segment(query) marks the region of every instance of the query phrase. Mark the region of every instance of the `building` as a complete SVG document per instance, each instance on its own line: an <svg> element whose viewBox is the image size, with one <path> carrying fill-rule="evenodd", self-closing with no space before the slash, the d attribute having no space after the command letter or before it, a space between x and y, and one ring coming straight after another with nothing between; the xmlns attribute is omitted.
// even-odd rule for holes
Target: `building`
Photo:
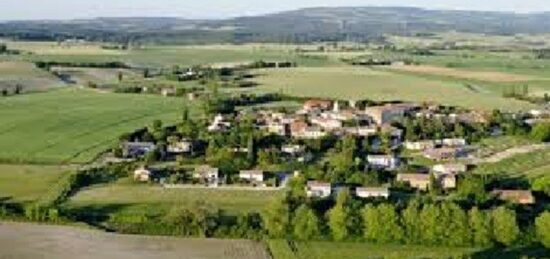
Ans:
<svg viewBox="0 0 550 259"><path fill-rule="evenodd" d="M422 151L427 149L431 149L435 148L435 141L431 140L427 140L423 141L418 141L414 142L406 141L404 144L405 148L409 150L418 151Z"/></svg>
<svg viewBox="0 0 550 259"><path fill-rule="evenodd" d="M365 198L389 198L390 194L390 192L388 188L379 188L363 187L359 187L357 188L356 189L356 194L358 197Z"/></svg>
<svg viewBox="0 0 550 259"><path fill-rule="evenodd" d="M392 122L392 121L400 119L404 117L405 113L415 108L415 106L407 104L389 104L382 106L377 106L367 107L365 110L365 114L372 118L376 124L381 125Z"/></svg>
<svg viewBox="0 0 550 259"><path fill-rule="evenodd" d="M421 190L428 190L430 186L430 175L428 174L398 174L397 177L397 181L400 182L406 183L413 188Z"/></svg>
<svg viewBox="0 0 550 259"><path fill-rule="evenodd" d="M290 131L292 136L296 136L301 134L309 125L304 121L302 120L296 120L290 124Z"/></svg>
<svg viewBox="0 0 550 259"><path fill-rule="evenodd" d="M499 199L517 204L528 205L534 204L535 202L535 198L532 193L531 191L515 190L495 190L491 193L499 198Z"/></svg>
<svg viewBox="0 0 550 259"><path fill-rule="evenodd" d="M444 189L455 189L457 186L456 175L452 174L443 174L437 176L437 180L440 186Z"/></svg>
<svg viewBox="0 0 550 259"><path fill-rule="evenodd" d="M316 127L315 126L311 127L307 127L302 131L292 135L295 137L301 139L319 139L324 137L327 136L327 133L323 131L320 127Z"/></svg>
<svg viewBox="0 0 550 259"><path fill-rule="evenodd" d="M310 120L312 124L318 125L320 127L324 129L332 130L334 129L338 129L342 128L343 124L342 121L335 119L328 118L316 117L317 118L313 118Z"/></svg>
<svg viewBox="0 0 550 259"><path fill-rule="evenodd" d="M305 147L301 145L283 145L281 149L282 153L288 154L293 156L297 156L302 154L305 153Z"/></svg>
<svg viewBox="0 0 550 259"><path fill-rule="evenodd" d="M212 123L208 126L207 130L211 132L220 131L224 131L230 128L231 127L231 123L227 122L223 116L224 115L219 114L217 115L216 115Z"/></svg>
<svg viewBox="0 0 550 259"><path fill-rule="evenodd" d="M198 179L204 182L207 186L212 187L217 187L223 182L220 177L219 173L219 169L217 168L210 167L209 165L204 165L196 168L193 174L193 178Z"/></svg>
<svg viewBox="0 0 550 259"><path fill-rule="evenodd" d="M169 96L175 96L177 92L175 88L164 88L161 90L161 94L166 97Z"/></svg>
<svg viewBox="0 0 550 259"><path fill-rule="evenodd" d="M321 110L330 110L332 105L332 101L324 100L309 100L304 103L303 108L304 111Z"/></svg>
<svg viewBox="0 0 550 259"><path fill-rule="evenodd" d="M378 131L377 127L364 126L360 126L358 127L348 127L344 128L344 131L345 133L357 136L361 136L365 137L372 136L376 135Z"/></svg>
<svg viewBox="0 0 550 259"><path fill-rule="evenodd" d="M432 167L432 171L437 174L451 174L455 175L459 174L464 173L467 171L467 165L458 163L453 163L455 164L439 164L435 165Z"/></svg>
<svg viewBox="0 0 550 259"><path fill-rule="evenodd" d="M288 133L288 127L286 124L275 122L271 122L266 127L268 132L271 133L282 136L286 136Z"/></svg>
<svg viewBox="0 0 550 259"><path fill-rule="evenodd" d="M368 165L374 168L381 169L393 170L398 168L400 164L400 159L397 157L393 155L368 155L367 158Z"/></svg>
<svg viewBox="0 0 550 259"><path fill-rule="evenodd" d="M463 150L459 148L435 148L433 149L429 149L424 151L424 155L426 158L438 161L449 160L455 159L463 155Z"/></svg>
<svg viewBox="0 0 550 259"><path fill-rule="evenodd" d="M135 158L143 156L148 153L155 150L156 146L153 142L123 142L121 148L122 148L123 156L127 158Z"/></svg>
<svg viewBox="0 0 550 259"><path fill-rule="evenodd" d="M144 182L148 182L152 179L153 173L151 170L144 166L139 168L134 171L134 180L137 181Z"/></svg>
<svg viewBox="0 0 550 259"><path fill-rule="evenodd" d="M256 183L260 183L264 181L264 172L260 170L241 170L239 173L239 178L243 180L246 180L250 182Z"/></svg>
<svg viewBox="0 0 550 259"><path fill-rule="evenodd" d="M192 153L193 151L193 144L191 141L187 140L182 140L177 142L171 143L168 144L167 149L168 152L173 154L177 154Z"/></svg>
<svg viewBox="0 0 550 259"><path fill-rule="evenodd" d="M315 181L309 181L307 184L306 189L306 193L308 197L312 197L325 198L330 196L332 191L332 187L330 183L327 183Z"/></svg>
<svg viewBox="0 0 550 259"><path fill-rule="evenodd" d="M463 147L467 145L467 141L465 139L461 138L450 138L446 139L443 139L441 142L442 145L448 147Z"/></svg>

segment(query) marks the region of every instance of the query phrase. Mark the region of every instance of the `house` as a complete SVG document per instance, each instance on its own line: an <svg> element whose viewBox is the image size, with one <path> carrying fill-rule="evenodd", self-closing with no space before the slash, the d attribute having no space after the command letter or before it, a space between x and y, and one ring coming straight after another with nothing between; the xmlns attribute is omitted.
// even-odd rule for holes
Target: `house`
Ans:
<svg viewBox="0 0 550 259"><path fill-rule="evenodd" d="M452 164L439 164L435 165L432 167L432 171L437 174L451 174L455 175L459 174L464 173L467 171L467 165L458 163L454 163Z"/></svg>
<svg viewBox="0 0 550 259"><path fill-rule="evenodd" d="M301 145L283 145L281 149L282 153L288 154L294 156L296 156L304 153L305 151L305 147Z"/></svg>
<svg viewBox="0 0 550 259"><path fill-rule="evenodd" d="M415 108L415 106L407 104L388 104L383 106L373 106L365 108L365 114L372 118L375 123L379 125L386 124L404 117L405 113Z"/></svg>
<svg viewBox="0 0 550 259"><path fill-rule="evenodd" d="M197 99L198 98L198 94L194 92L189 93L187 94L187 98L189 101L193 101Z"/></svg>
<svg viewBox="0 0 550 259"><path fill-rule="evenodd" d="M431 149L435 148L435 141L431 140L426 140L422 141L418 141L414 142L406 141L404 144L405 148L409 150L420 151L426 150L427 149Z"/></svg>
<svg viewBox="0 0 550 259"><path fill-rule="evenodd" d="M328 129L329 130L342 128L343 124L342 121L335 119L318 117L317 118L313 118L310 120L312 124L318 125L320 127L324 129Z"/></svg>
<svg viewBox="0 0 550 259"><path fill-rule="evenodd" d="M146 167L144 166L139 168L134 171L134 179L135 181L144 182L149 182L151 179L153 175L153 172L149 169Z"/></svg>
<svg viewBox="0 0 550 259"><path fill-rule="evenodd" d="M276 122L271 122L266 127L268 132L271 133L282 136L286 136L288 132L288 126L284 124Z"/></svg>
<svg viewBox="0 0 550 259"><path fill-rule="evenodd" d="M455 189L457 186L456 175L452 174L443 174L437 176L437 180L440 185L443 189Z"/></svg>
<svg viewBox="0 0 550 259"><path fill-rule="evenodd" d="M390 194L390 192L388 188L379 188L363 187L359 187L357 188L356 189L356 194L358 197L365 198L389 198Z"/></svg>
<svg viewBox="0 0 550 259"><path fill-rule="evenodd" d="M393 170L400 166L400 159L397 157L393 155L368 155L367 157L367 161L370 166L374 168L381 169Z"/></svg>
<svg viewBox="0 0 550 259"><path fill-rule="evenodd" d="M348 127L344 128L344 132L348 134L359 136L367 137L370 136L375 136L378 131L377 127L364 126L361 126L357 127Z"/></svg>
<svg viewBox="0 0 550 259"><path fill-rule="evenodd" d="M290 124L290 131L292 136L296 136L301 134L309 125L304 121L302 120L296 120Z"/></svg>
<svg viewBox="0 0 550 259"><path fill-rule="evenodd" d="M515 190L495 190L491 193L496 196L500 199L506 201L507 201L518 204L526 205L530 205L535 203L535 199L531 191Z"/></svg>
<svg viewBox="0 0 550 259"><path fill-rule="evenodd" d="M332 102L327 100L309 100L304 103L303 108L304 111L321 110L330 110L331 106L332 106Z"/></svg>
<svg viewBox="0 0 550 259"><path fill-rule="evenodd" d="M293 136L300 139L319 139L324 137L327 136L327 133L325 132L319 127L311 126L313 127L306 127L303 131L299 132Z"/></svg>
<svg viewBox="0 0 550 259"><path fill-rule="evenodd" d="M248 182L260 183L264 181L264 172L260 170L241 170L239 173L239 177L240 179L250 181Z"/></svg>
<svg viewBox="0 0 550 259"><path fill-rule="evenodd" d="M332 191L332 187L330 183L327 183L315 181L309 181L307 184L306 189L306 193L308 197L312 197L325 198L330 196Z"/></svg>
<svg viewBox="0 0 550 259"><path fill-rule="evenodd" d="M446 138L448 139L443 139L441 142L442 145L448 147L463 147L467 145L467 141L465 139L461 138Z"/></svg>
<svg viewBox="0 0 550 259"><path fill-rule="evenodd" d="M413 188L415 188L421 190L428 190L430 186L430 175L428 174L418 174L414 173L416 174L398 174L397 177L397 181L400 182L407 183Z"/></svg>
<svg viewBox="0 0 550 259"><path fill-rule="evenodd" d="M186 140L181 140L181 141L170 143L169 143L167 147L167 151L170 153L175 154L192 153L193 151L193 145L192 141Z"/></svg>
<svg viewBox="0 0 550 259"><path fill-rule="evenodd" d="M175 88L164 88L161 90L161 94L166 97L168 96L172 96L176 95L177 92Z"/></svg>
<svg viewBox="0 0 550 259"><path fill-rule="evenodd" d="M217 114L219 115L216 115L212 123L208 126L207 130L211 132L219 131L223 131L228 129L231 127L231 123L225 121L225 119L222 114Z"/></svg>
<svg viewBox="0 0 550 259"><path fill-rule="evenodd" d="M218 187L222 182L219 174L219 170L220 169L211 167L208 165L203 165L196 168L193 174L193 178L201 180L208 186L213 187Z"/></svg>
<svg viewBox="0 0 550 259"><path fill-rule="evenodd" d="M424 155L426 158L438 161L449 160L455 159L463 155L463 150L459 148L432 148L434 149L429 149L424 151Z"/></svg>
<svg viewBox="0 0 550 259"><path fill-rule="evenodd" d="M143 156L148 153L154 151L156 147L154 143L152 142L123 142L121 146L123 152L123 156L127 158L129 157L134 158L140 157Z"/></svg>

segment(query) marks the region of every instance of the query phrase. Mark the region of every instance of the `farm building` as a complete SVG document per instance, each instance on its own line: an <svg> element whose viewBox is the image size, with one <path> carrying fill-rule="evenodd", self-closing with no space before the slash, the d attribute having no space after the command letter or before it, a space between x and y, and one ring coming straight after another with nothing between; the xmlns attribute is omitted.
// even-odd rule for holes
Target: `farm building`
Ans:
<svg viewBox="0 0 550 259"><path fill-rule="evenodd" d="M327 183L315 181L309 181L307 184L306 189L306 193L308 197L314 197L325 198L331 195L332 191L332 187L330 183Z"/></svg>

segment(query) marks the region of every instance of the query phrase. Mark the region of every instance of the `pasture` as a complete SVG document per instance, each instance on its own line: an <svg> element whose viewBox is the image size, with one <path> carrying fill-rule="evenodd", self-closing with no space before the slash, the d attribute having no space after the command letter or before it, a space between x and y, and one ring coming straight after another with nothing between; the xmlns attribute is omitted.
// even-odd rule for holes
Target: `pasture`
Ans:
<svg viewBox="0 0 550 259"><path fill-rule="evenodd" d="M281 92L285 94L307 97L350 99L369 99L379 101L394 101L399 100L417 102L433 102L447 105L489 110L498 108L506 110L515 110L528 109L535 106L526 102L502 98L499 94L488 92L479 92L473 91L464 85L458 82L431 79L386 71L374 70L366 68L349 67L302 68L270 70L261 70L256 80L260 84L256 90L267 92Z"/></svg>
<svg viewBox="0 0 550 259"><path fill-rule="evenodd" d="M0 127L0 161L12 163L84 163L90 161L99 153L111 147L121 134L149 125L156 119L169 123L177 121L185 100L181 98L165 98L160 96L101 93L92 90L76 89L61 89L56 91L16 96L0 99L0 116L2 120Z"/></svg>
<svg viewBox="0 0 550 259"><path fill-rule="evenodd" d="M62 166L23 165L0 165L0 200L5 200L9 202L32 202L47 194L51 187L61 180L62 176L69 171L74 169L72 167Z"/></svg>
<svg viewBox="0 0 550 259"><path fill-rule="evenodd" d="M18 84L21 86L23 91L27 91L42 90L63 85L63 83L54 76L35 67L34 64L26 62L13 60L0 60L0 89L6 89L12 92Z"/></svg>
<svg viewBox="0 0 550 259"><path fill-rule="evenodd" d="M138 259L143 258L190 258L213 259L217 258L240 259L265 259L270 258L265 250L263 245L257 242L246 240L187 239L162 237L121 235L71 227L38 225L14 223L1 223L0 228L0 258L51 258L66 259L103 258L107 259L132 258Z"/></svg>
<svg viewBox="0 0 550 259"><path fill-rule="evenodd" d="M151 212L158 213L165 212L171 208L174 204L191 204L195 201L205 201L226 211L237 213L252 211L259 212L264 209L267 203L278 196L281 192L265 191L227 190L202 188L182 189L165 189L159 186L150 186L128 182L123 180L116 183L105 185L101 185L90 187L79 192L69 200L67 204L68 208L77 209L85 208L94 209L100 209L105 207L114 205L120 208L115 213L131 214L135 213L140 214L144 212Z"/></svg>
<svg viewBox="0 0 550 259"><path fill-rule="evenodd" d="M350 259L383 258L461 258L473 254L480 250L473 248L457 248L435 247L395 245L386 245L362 243L326 242L291 242L290 244L285 240L268 240L268 246L274 259L291 259L298 258L319 259L342 258Z"/></svg>

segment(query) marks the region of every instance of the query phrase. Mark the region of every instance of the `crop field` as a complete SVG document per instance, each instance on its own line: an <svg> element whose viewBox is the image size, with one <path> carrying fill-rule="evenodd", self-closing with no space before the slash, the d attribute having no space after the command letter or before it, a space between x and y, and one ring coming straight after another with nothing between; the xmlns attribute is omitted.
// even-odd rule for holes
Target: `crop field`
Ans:
<svg viewBox="0 0 550 259"><path fill-rule="evenodd" d="M266 204L280 193L272 191L259 191L208 189L207 188L201 189L194 188L190 189L165 189L159 186L146 186L132 183L122 180L113 184L96 186L81 191L71 198L67 205L70 208L76 209L81 208L100 208L111 205L116 205L121 208L117 213L128 213L148 211L160 212L168 210L175 204L191 204L195 201L205 201L226 211L242 213L248 211L254 211L259 212L265 208Z"/></svg>
<svg viewBox="0 0 550 259"><path fill-rule="evenodd" d="M293 242L290 244L284 240L269 240L268 245L274 259L293 259L297 258L312 259L346 258L347 259L384 258L460 258L473 254L479 250L474 248L455 248L435 247L415 246L393 245L384 245L360 243L315 242Z"/></svg>
<svg viewBox="0 0 550 259"><path fill-rule="evenodd" d="M15 165L0 165L0 200L6 200L12 202L32 202L48 192L52 185L58 182L65 173L73 169L72 167L61 166Z"/></svg>
<svg viewBox="0 0 550 259"><path fill-rule="evenodd" d="M104 258L108 259L131 258L139 259L158 258L190 258L213 259L217 258L240 259L270 259L263 245L257 242L246 240L189 239L161 237L120 235L79 228L56 226L36 225L13 223L0 223L0 248L2 258L54 258L63 259Z"/></svg>
<svg viewBox="0 0 550 259"><path fill-rule="evenodd" d="M24 91L33 90L39 90L64 85L57 78L50 74L37 68L31 63L19 61L5 60L0 60L0 90L5 88L9 90L14 89L18 85L22 86Z"/></svg>
<svg viewBox="0 0 550 259"><path fill-rule="evenodd" d="M533 76L520 75L516 74L512 74L500 72L476 71L470 71L461 69L457 69L445 67L441 67L426 65L419 65L415 66L391 66L390 69L414 73L433 75L446 76L461 79L475 80L493 82L501 83L522 82L540 79Z"/></svg>
<svg viewBox="0 0 550 259"><path fill-rule="evenodd" d="M503 160L497 163L489 163L480 165L475 169L474 173L485 174L499 174L511 177L523 177L531 179L542 176L548 171L548 161L550 161L550 148L537 151L518 155Z"/></svg>
<svg viewBox="0 0 550 259"><path fill-rule="evenodd" d="M123 76L123 81L135 79L143 79L142 76L135 71L128 69L115 69L93 68L73 68L53 67L51 70L70 77L69 80L76 84L81 85L85 85L89 82L95 83L99 85L103 84L107 84L118 83L118 77L119 71Z"/></svg>
<svg viewBox="0 0 550 259"><path fill-rule="evenodd" d="M83 163L89 161L98 154L111 146L120 134L150 125L154 120L159 119L167 123L176 121L182 108L184 100L177 98L167 98L149 95L134 95L101 93L90 90L70 89L61 89L56 91L16 96L0 99L0 117L3 121L0 125L0 161L12 163Z"/></svg>
<svg viewBox="0 0 550 259"><path fill-rule="evenodd" d="M526 102L503 98L497 94L489 92L480 92L472 91L459 82L436 80L385 71L374 70L366 68L348 67L329 67L327 68L301 68L270 70L263 70L259 72L259 76L256 80L260 84L256 90L262 91L281 92L285 94L309 97L350 99L369 99L381 101L391 101L400 100L418 102L434 102L449 105L489 110L499 108L506 110L513 110L528 109L534 106Z"/></svg>

